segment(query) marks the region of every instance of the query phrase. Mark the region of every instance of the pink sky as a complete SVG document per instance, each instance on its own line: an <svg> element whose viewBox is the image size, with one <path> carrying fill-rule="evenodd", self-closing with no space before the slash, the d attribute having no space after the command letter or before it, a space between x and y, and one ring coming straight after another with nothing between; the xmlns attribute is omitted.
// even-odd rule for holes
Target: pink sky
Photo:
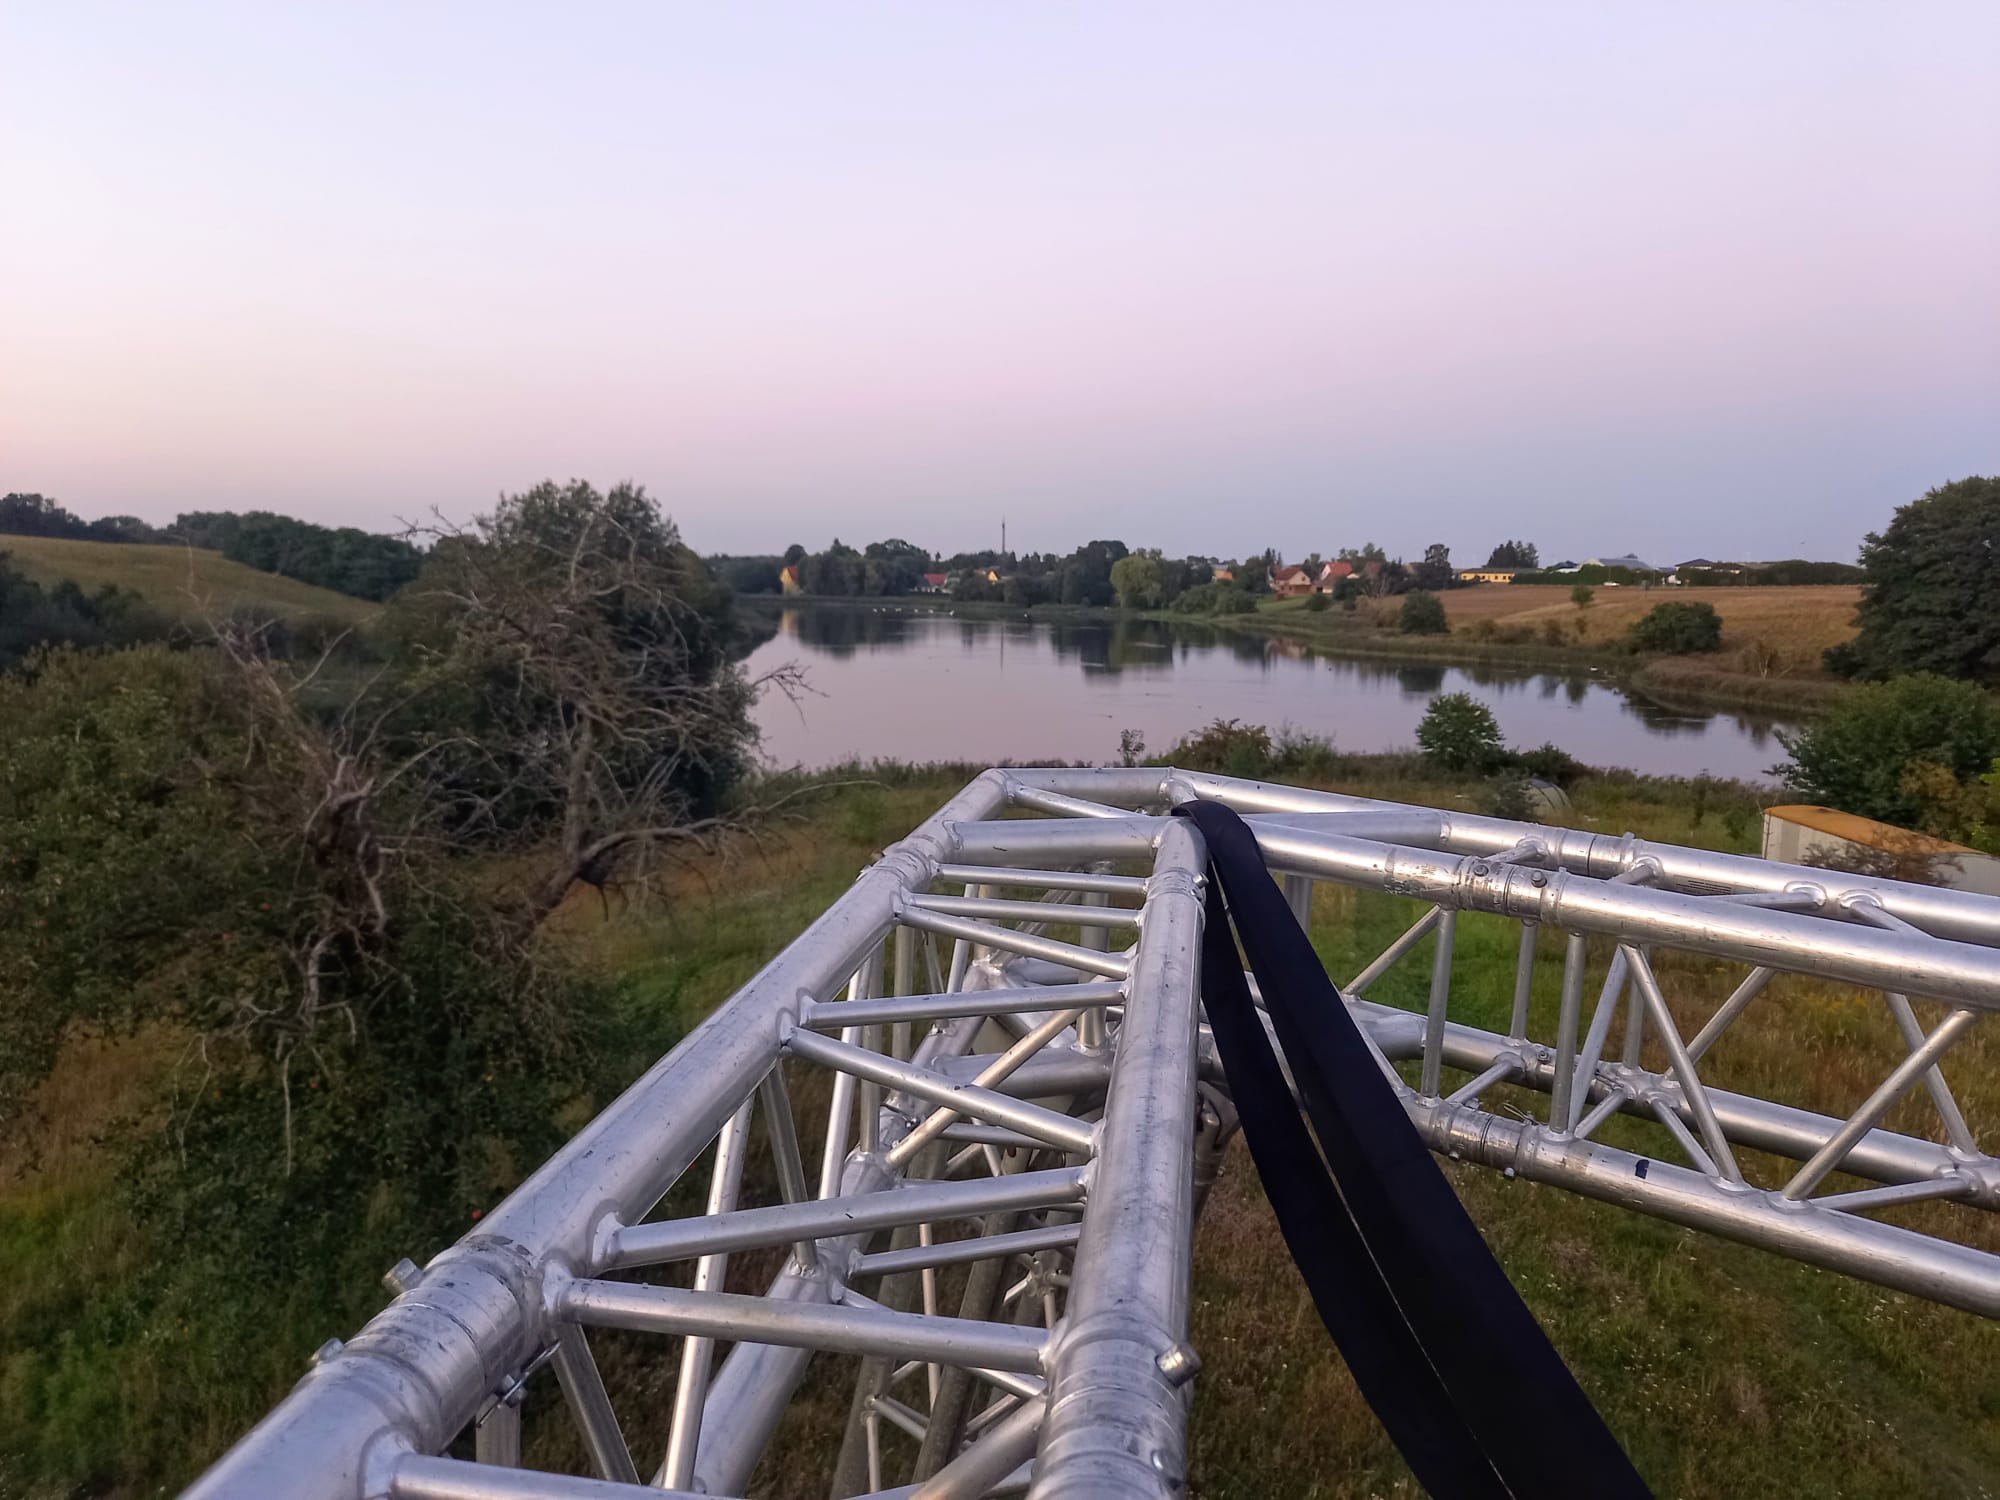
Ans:
<svg viewBox="0 0 2000 1500"><path fill-rule="evenodd" d="M1430 6L866 3L790 7L12 6L0 4L0 489L42 490L85 514L257 506L377 528L439 508L460 517L545 475L646 482L705 551L900 535L945 551L992 541L1004 511L1016 546L1066 548L1097 534L1221 554L1378 541L1407 554L1444 539L1462 559L1514 534L1558 552L1850 556L1861 534L1931 484L2000 467L2000 132L1991 104L2000 5Z"/></svg>

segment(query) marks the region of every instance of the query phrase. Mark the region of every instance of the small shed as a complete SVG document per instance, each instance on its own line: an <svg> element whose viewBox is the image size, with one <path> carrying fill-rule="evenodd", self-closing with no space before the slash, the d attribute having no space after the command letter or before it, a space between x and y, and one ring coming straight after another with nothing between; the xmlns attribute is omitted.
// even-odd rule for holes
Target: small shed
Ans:
<svg viewBox="0 0 2000 1500"><path fill-rule="evenodd" d="M1990 895L2000 895L2000 858L1945 840L1828 807L1801 804L1770 807L1764 812L1762 850L1765 859L1927 883Z"/></svg>

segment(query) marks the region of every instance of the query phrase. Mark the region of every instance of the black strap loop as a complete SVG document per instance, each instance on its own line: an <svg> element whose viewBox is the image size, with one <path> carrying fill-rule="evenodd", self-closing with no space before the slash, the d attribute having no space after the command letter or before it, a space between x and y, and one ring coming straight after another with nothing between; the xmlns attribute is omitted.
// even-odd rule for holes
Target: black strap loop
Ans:
<svg viewBox="0 0 2000 1500"><path fill-rule="evenodd" d="M1195 821L1207 841L1210 863L1202 979L1205 1007L1248 1144L1282 1232L1324 1322L1366 1397L1422 1485L1440 1500L1484 1500L1488 1497L1647 1497L1650 1493L1486 1245L1419 1135L1266 868L1251 831L1234 811L1215 803L1190 803L1175 810ZM1244 977L1243 959L1254 974L1285 1060L1281 1066ZM1293 1083L1311 1121L1311 1133L1293 1102Z"/></svg>

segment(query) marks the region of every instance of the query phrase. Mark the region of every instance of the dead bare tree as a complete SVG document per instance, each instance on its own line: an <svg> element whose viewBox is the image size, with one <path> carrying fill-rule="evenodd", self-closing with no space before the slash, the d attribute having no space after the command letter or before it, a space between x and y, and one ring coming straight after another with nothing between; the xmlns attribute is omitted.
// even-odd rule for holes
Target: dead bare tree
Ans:
<svg viewBox="0 0 2000 1500"><path fill-rule="evenodd" d="M803 680L791 665L752 681L734 663L727 594L641 488L622 484L604 494L575 481L509 497L469 528L434 527L432 560L401 611L421 627L407 632L428 702L449 705L458 743L446 753L460 832L522 850L533 868L514 904L523 930L538 926L579 882L597 887L644 877L665 848L712 835L727 825L722 799L747 767L755 742L748 711L759 691L798 692Z"/></svg>

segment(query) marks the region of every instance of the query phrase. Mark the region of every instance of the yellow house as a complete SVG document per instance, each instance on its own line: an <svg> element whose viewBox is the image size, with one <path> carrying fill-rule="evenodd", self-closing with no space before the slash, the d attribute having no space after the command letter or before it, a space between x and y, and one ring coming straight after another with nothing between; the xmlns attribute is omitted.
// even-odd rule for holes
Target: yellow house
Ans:
<svg viewBox="0 0 2000 1500"><path fill-rule="evenodd" d="M1475 568L1458 571L1457 577L1462 581L1469 582L1506 584L1512 582L1519 570L1512 568Z"/></svg>
<svg viewBox="0 0 2000 1500"><path fill-rule="evenodd" d="M799 568L795 565L789 565L782 568L780 572L781 592L786 595L796 595L802 593Z"/></svg>

